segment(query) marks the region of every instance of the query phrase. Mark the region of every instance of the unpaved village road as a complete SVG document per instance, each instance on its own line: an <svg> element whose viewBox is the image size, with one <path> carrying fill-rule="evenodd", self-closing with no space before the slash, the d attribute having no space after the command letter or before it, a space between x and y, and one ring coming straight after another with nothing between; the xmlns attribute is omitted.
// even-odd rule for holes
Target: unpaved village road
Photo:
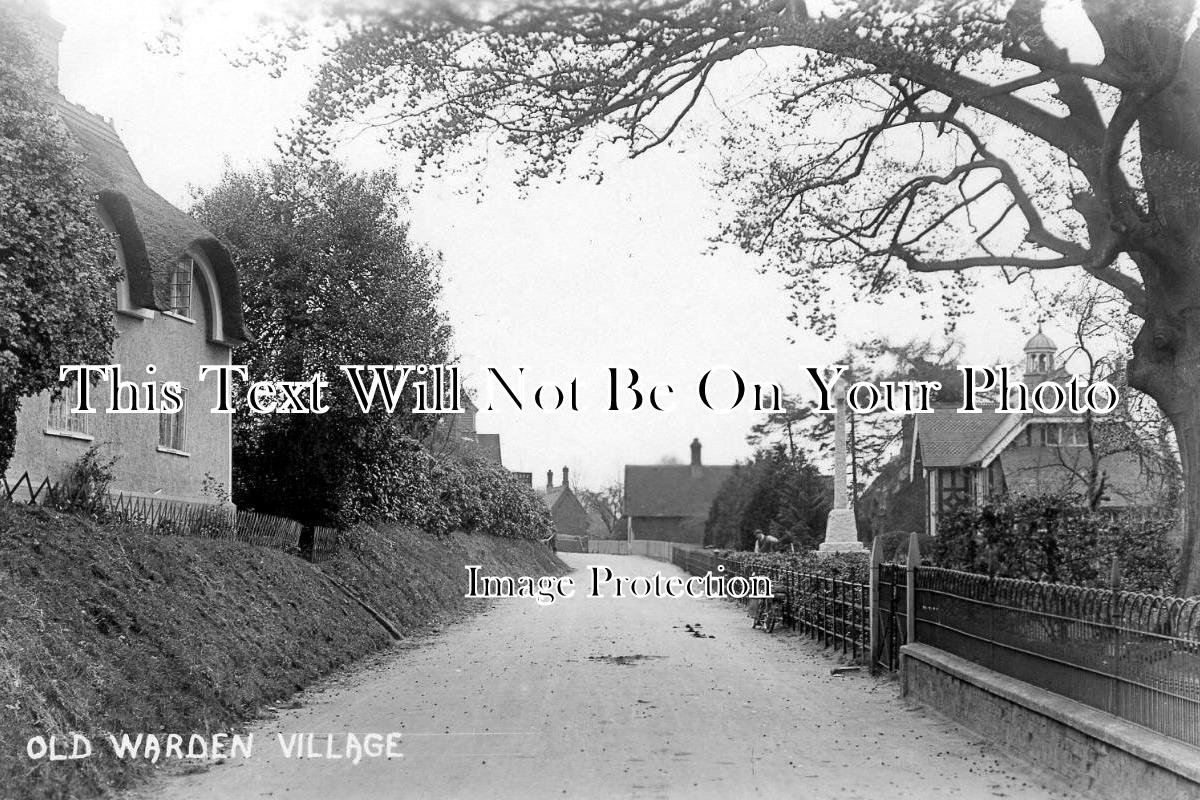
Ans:
<svg viewBox="0 0 1200 800"><path fill-rule="evenodd" d="M527 599L496 600L490 609L413 645L401 645L387 657L302 696L303 706L256 725L253 755L163 782L150 793L158 798L269 798L294 800L346 798L872 798L1068 798L962 728L898 698L895 683L859 674L830 675L837 661L803 637L752 630L746 610L731 601L711 599L585 599L585 565L603 563L626 575L683 574L670 565L637 557L566 554L580 589L576 597L544 608ZM403 731L402 759L364 759L359 763L282 757L275 733L316 732L343 741L346 733Z"/></svg>

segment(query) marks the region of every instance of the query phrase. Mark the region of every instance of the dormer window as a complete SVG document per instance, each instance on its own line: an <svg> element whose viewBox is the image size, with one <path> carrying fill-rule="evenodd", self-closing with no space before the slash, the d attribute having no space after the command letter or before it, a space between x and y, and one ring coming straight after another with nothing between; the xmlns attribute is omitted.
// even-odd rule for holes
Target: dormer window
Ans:
<svg viewBox="0 0 1200 800"><path fill-rule="evenodd" d="M190 317L192 298L192 287L194 268L194 261L189 257L177 262L171 274L169 285L169 306L172 313L185 317Z"/></svg>

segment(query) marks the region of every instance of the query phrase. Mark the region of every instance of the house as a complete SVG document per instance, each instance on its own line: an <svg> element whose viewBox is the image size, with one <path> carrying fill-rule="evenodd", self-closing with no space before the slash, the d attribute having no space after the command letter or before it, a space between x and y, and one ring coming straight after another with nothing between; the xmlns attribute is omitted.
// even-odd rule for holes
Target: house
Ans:
<svg viewBox="0 0 1200 800"><path fill-rule="evenodd" d="M1085 419L1079 415L998 413L985 407L981 413L959 413L955 407L941 407L930 413L916 415L907 456L909 481L923 491L925 532L936 535L940 518L955 509L1006 493L1044 494L1057 493L1086 493L1092 462ZM1154 503L1158 495L1154 480L1142 468L1136 455L1111 444L1122 434L1117 423L1107 424L1100 418L1093 427L1093 438L1103 442L1097 449L1099 472L1104 478L1100 507L1123 508ZM1062 380L1068 376L1056 363L1057 346L1040 330L1025 346L1024 382L1031 387L1049 380Z"/></svg>
<svg viewBox="0 0 1200 800"><path fill-rule="evenodd" d="M477 407L469 397L464 399L462 414L444 414L426 441L426 447L432 452L439 455L476 454L499 465L502 464L502 458L500 434L478 433L476 426Z"/></svg>
<svg viewBox="0 0 1200 800"><path fill-rule="evenodd" d="M546 487L540 494L551 513L557 535L561 536L582 537L588 535L589 519L587 512L569 484L569 470L565 465L562 469L562 483L557 487L553 485L553 471L548 469Z"/></svg>
<svg viewBox="0 0 1200 800"><path fill-rule="evenodd" d="M103 380L92 391L99 413L71 414L76 387L68 385L57 397L48 392L24 400L18 413L15 449L5 477L12 486L26 471L36 486L44 477L58 482L89 448L96 447L103 459L116 458L112 491L161 499L214 502L232 486L231 415L209 413L218 402L217 381L199 381L198 365L229 365L233 349L250 338L243 322L240 286L230 255L214 235L152 190L143 180L111 122L63 99L57 88L57 51L64 27L36 11L35 28L45 59L52 66L51 100L80 156L86 185L94 193L96 216L118 241L112 256L124 274L111 299L117 332L110 363L120 364L127 383L178 381L183 387L183 409L178 413L106 413L110 388ZM125 388L126 396L138 389Z"/></svg>
<svg viewBox="0 0 1200 800"><path fill-rule="evenodd" d="M627 539L623 519L611 519L612 526L611 530L602 512L590 506L587 510L589 522L587 533L588 539L616 540Z"/></svg>
<svg viewBox="0 0 1200 800"><path fill-rule="evenodd" d="M705 525L712 502L722 485L733 473L733 465L703 465L701 458L701 444L698 438L692 440L690 464L684 465L626 465L624 481L624 510L628 539L668 541L701 545L704 541Z"/></svg>

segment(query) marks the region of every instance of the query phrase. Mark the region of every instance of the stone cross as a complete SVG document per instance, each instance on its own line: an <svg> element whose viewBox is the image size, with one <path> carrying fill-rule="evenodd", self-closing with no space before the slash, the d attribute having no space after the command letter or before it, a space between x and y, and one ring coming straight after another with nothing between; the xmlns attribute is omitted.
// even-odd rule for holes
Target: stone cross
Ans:
<svg viewBox="0 0 1200 800"><path fill-rule="evenodd" d="M846 487L846 384L839 378L832 391L834 402L834 504L828 516L824 542L819 547L819 552L865 552L865 548L858 540L854 511L848 507Z"/></svg>

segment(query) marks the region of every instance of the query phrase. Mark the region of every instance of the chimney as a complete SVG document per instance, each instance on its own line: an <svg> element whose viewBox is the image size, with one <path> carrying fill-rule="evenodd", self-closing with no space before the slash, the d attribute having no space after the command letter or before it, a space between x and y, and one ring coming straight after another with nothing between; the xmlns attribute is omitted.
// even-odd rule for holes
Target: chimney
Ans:
<svg viewBox="0 0 1200 800"><path fill-rule="evenodd" d="M547 490L553 488L553 470L547 470L547 482L546 486Z"/></svg>
<svg viewBox="0 0 1200 800"><path fill-rule="evenodd" d="M701 456L701 444L698 438L694 438L690 446L691 452L691 462L690 460L691 473L693 477L698 477L702 471Z"/></svg>
<svg viewBox="0 0 1200 800"><path fill-rule="evenodd" d="M26 0L18 3L18 14L24 18L38 58L45 63L47 70L47 80L52 90L58 91L59 63L59 47L65 27L50 16L44 0Z"/></svg>
<svg viewBox="0 0 1200 800"><path fill-rule="evenodd" d="M562 469L562 486L565 488L569 486L569 469L565 465Z"/></svg>

